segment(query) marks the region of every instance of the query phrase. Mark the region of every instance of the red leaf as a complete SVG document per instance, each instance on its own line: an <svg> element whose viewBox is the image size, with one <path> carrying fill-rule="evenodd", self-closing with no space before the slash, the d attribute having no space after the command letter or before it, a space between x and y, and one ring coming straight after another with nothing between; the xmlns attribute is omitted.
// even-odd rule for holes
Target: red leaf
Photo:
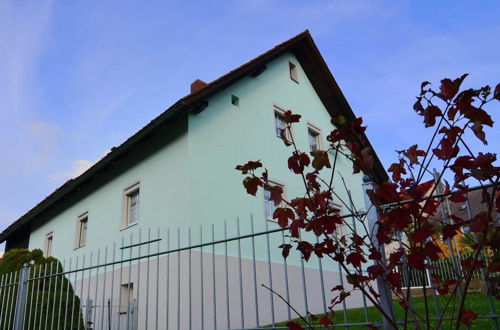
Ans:
<svg viewBox="0 0 500 330"><path fill-rule="evenodd" d="M326 151L320 150L314 150L316 151L311 151L311 155L313 156L312 166L318 171L319 171L325 167L330 168L331 168L330 162L329 159L328 154Z"/></svg>
<svg viewBox="0 0 500 330"><path fill-rule="evenodd" d="M309 242L304 241L300 241L298 244L297 249L302 252L303 256L306 261L308 261L312 252L314 248Z"/></svg>
<svg viewBox="0 0 500 330"><path fill-rule="evenodd" d="M424 110L424 119L425 127L431 127L435 125L436 121L436 117L441 116L442 116L442 113L438 106L431 105Z"/></svg>
<svg viewBox="0 0 500 330"><path fill-rule="evenodd" d="M261 180L259 178L255 177L247 177L243 180L243 184L246 189L247 193L252 195L255 196L258 188L259 186L263 186L263 184Z"/></svg>
<svg viewBox="0 0 500 330"><path fill-rule="evenodd" d="M372 248L369 249L370 252L369 259L374 260L381 260L382 258L382 254L376 249L372 247Z"/></svg>
<svg viewBox="0 0 500 330"><path fill-rule="evenodd" d="M373 265L367 268L368 273L369 273L371 278L374 279L378 278L382 273L383 275L384 270L382 266L378 264L374 265Z"/></svg>
<svg viewBox="0 0 500 330"><path fill-rule="evenodd" d="M483 130L483 125L480 125L482 124L476 122L472 125L471 129L474 133L477 138L485 145L487 145L486 136L484 131Z"/></svg>
<svg viewBox="0 0 500 330"><path fill-rule="evenodd" d="M333 325L333 322L325 315L323 315L319 321L320 326L321 325L328 326Z"/></svg>
<svg viewBox="0 0 500 330"><path fill-rule="evenodd" d="M408 263L411 267L422 270L424 269L424 262L425 258L423 254L419 251L418 252L410 253L408 256Z"/></svg>
<svg viewBox="0 0 500 330"><path fill-rule="evenodd" d="M362 263L366 262L366 260L361 253L355 252L352 253L347 256L346 262L351 264L355 267L357 268L361 266L361 262Z"/></svg>
<svg viewBox="0 0 500 330"><path fill-rule="evenodd" d="M441 93L437 94L439 97L446 101L452 99L458 92L461 84L468 74L465 74L458 78L453 81L449 80L451 79L446 78L441 81L440 92Z"/></svg>
<svg viewBox="0 0 500 330"><path fill-rule="evenodd" d="M280 207L275 210L273 215L273 219L277 219L278 223L282 229L288 226L289 220L289 219L293 221L296 218L292 209Z"/></svg>
<svg viewBox="0 0 500 330"><path fill-rule="evenodd" d="M270 192L270 200L273 201L275 206L278 206L282 201L283 188L281 186L277 185L268 185L267 189L268 188Z"/></svg>
<svg viewBox="0 0 500 330"><path fill-rule="evenodd" d="M294 322L289 322L288 321L287 326L290 330L304 330L303 327L302 327L298 324Z"/></svg>
<svg viewBox="0 0 500 330"><path fill-rule="evenodd" d="M238 170L242 171L242 174L248 174L249 171L253 171L257 169L258 168L262 167L262 163L259 161L250 161L243 165L237 165L235 169Z"/></svg>
<svg viewBox="0 0 500 330"><path fill-rule="evenodd" d="M401 159L399 163L394 163L389 167L388 172L393 172L392 177L394 182L400 181L401 177L401 174L405 174L407 173L405 168L404 167L404 163L402 159Z"/></svg>
<svg viewBox="0 0 500 330"><path fill-rule="evenodd" d="M299 174L303 172L305 167L309 165L310 164L310 160L306 153L302 153L294 152L292 156L288 159L288 165L289 169L293 171L295 174Z"/></svg>
<svg viewBox="0 0 500 330"><path fill-rule="evenodd" d="M486 216L486 212L482 212L477 214L476 215L471 221L470 226L470 230L473 231L471 232L482 233L485 227L487 219Z"/></svg>
<svg viewBox="0 0 500 330"><path fill-rule="evenodd" d="M395 208L384 214L384 224L385 224L397 230L402 230L406 228L407 226L411 224L411 219L410 215L409 210L405 208L399 207L400 208Z"/></svg>
<svg viewBox="0 0 500 330"><path fill-rule="evenodd" d="M301 117L301 115L295 114L293 114L291 110L286 110L284 114L284 120L286 123L290 123L299 122Z"/></svg>
<svg viewBox="0 0 500 330"><path fill-rule="evenodd" d="M443 227L443 232L442 230L443 236L443 240L451 239L452 238L456 235L458 230L460 230L461 225L455 224L453 225L447 225Z"/></svg>
<svg viewBox="0 0 500 330"><path fill-rule="evenodd" d="M408 158L410 162L410 166L419 163L418 158L418 157L422 157L426 155L425 151L421 150L417 150L418 146L417 144L413 145L402 153Z"/></svg>
<svg viewBox="0 0 500 330"><path fill-rule="evenodd" d="M498 84L497 84L494 90L493 97L498 100L500 100L500 83Z"/></svg>
<svg viewBox="0 0 500 330"><path fill-rule="evenodd" d="M281 248L282 248L282 256L286 259L288 257L290 250L292 247L292 245L290 244L283 244L278 247Z"/></svg>
<svg viewBox="0 0 500 330"><path fill-rule="evenodd" d="M460 320L460 322L464 324L469 326L472 325L472 321L476 319L477 319L478 316L474 311L465 309L462 312Z"/></svg>
<svg viewBox="0 0 500 330"><path fill-rule="evenodd" d="M401 281L401 277L398 273L392 272L390 272L387 276L387 280L393 287L399 291L401 290L401 285L402 287Z"/></svg>

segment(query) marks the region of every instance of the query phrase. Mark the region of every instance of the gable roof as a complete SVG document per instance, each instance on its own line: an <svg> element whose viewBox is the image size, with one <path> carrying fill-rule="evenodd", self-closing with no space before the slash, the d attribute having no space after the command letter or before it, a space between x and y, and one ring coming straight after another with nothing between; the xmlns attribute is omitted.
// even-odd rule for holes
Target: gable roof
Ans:
<svg viewBox="0 0 500 330"><path fill-rule="evenodd" d="M111 149L108 154L77 178L69 180L4 230L0 235L0 243L4 242L11 235L22 227L30 223L34 218L50 208L55 207L57 203L67 198L125 156L132 148L153 134L160 127L176 120L180 114L190 111L200 111L207 103L207 99L239 80L249 75L256 76L265 70L266 63L288 52L292 52L297 58L320 99L331 116L343 115L350 121L356 119L353 112L315 44L308 30L306 30L235 69L209 83L201 89L182 98L119 146ZM386 181L388 177L377 155L375 153L374 176L379 181Z"/></svg>

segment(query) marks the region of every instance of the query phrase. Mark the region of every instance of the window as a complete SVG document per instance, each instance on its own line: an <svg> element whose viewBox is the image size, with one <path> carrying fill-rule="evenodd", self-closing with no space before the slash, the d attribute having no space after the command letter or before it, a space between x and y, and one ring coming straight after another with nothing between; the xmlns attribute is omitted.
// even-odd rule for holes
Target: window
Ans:
<svg viewBox="0 0 500 330"><path fill-rule="evenodd" d="M87 241L87 237L88 217L88 213L86 212L78 217L77 220L77 227L76 244L76 248L82 247L86 245Z"/></svg>
<svg viewBox="0 0 500 330"><path fill-rule="evenodd" d="M287 140L291 140L290 132L291 131L286 128L287 126L285 121L284 110L277 106L274 106L275 131L276 137L277 135L280 139L281 138L285 137Z"/></svg>
<svg viewBox="0 0 500 330"><path fill-rule="evenodd" d="M46 233L44 248L44 255L45 257L49 257L52 255L51 253L53 242L53 233L52 231L47 234Z"/></svg>
<svg viewBox="0 0 500 330"><path fill-rule="evenodd" d="M239 106L239 97L235 96L236 95L231 95L231 101L232 105L237 106Z"/></svg>
<svg viewBox="0 0 500 330"><path fill-rule="evenodd" d="M308 134L310 150L313 151L321 149L320 130L313 126L309 124L308 125Z"/></svg>
<svg viewBox="0 0 500 330"><path fill-rule="evenodd" d="M274 201L271 200L271 191L270 186L278 186L282 188L283 190L283 195L285 190L283 185L275 182L269 181L270 185L265 185L264 188L264 202L265 216L266 220L270 220L273 221L273 215L277 207L274 202Z"/></svg>
<svg viewBox="0 0 500 330"><path fill-rule="evenodd" d="M124 216L123 227L128 227L137 223L139 219L139 210L140 196L139 183L137 183L124 190Z"/></svg>
<svg viewBox="0 0 500 330"><path fill-rule="evenodd" d="M291 62L289 62L289 69L290 77L294 82L298 83L298 77L297 66Z"/></svg>

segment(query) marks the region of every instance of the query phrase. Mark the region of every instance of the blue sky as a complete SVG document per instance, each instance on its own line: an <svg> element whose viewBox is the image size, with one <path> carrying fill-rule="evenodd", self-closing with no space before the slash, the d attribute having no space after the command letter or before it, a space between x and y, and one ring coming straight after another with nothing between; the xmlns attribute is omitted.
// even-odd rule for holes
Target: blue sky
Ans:
<svg viewBox="0 0 500 330"><path fill-rule="evenodd" d="M19 217L72 176L97 160L113 146L117 146L182 96L188 93L190 83L197 78L210 81L308 28L356 114L364 117L372 143L386 166L395 158L394 150L406 148L427 133L411 109L421 81L428 80L437 83L444 77L454 78L464 73L471 73L466 85L475 87L500 82L500 1L387 1L365 0L293 1L258 0L242 1L56 1L0 0L0 145L2 152L0 160L0 230ZM500 130L488 130L491 151L498 152L500 148ZM499 105L494 105L494 120L500 120Z"/></svg>

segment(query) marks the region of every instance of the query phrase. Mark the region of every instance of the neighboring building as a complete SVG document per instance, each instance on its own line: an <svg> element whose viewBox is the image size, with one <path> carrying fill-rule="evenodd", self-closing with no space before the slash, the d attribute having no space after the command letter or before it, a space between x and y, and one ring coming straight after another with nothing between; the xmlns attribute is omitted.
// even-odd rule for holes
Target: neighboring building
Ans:
<svg viewBox="0 0 500 330"><path fill-rule="evenodd" d="M332 116L343 115L349 120L356 118L310 36L307 30L208 84L198 79L191 86L191 93L177 102L80 176L67 182L6 229L0 235L0 242L6 241L6 250L13 248L43 249L46 255L66 259L111 245L139 229L192 228L204 232L212 223L216 224L216 237L221 237L223 230L222 222L242 217L241 232L249 232L248 214L254 215L257 230L278 226L273 222L266 223L274 207L265 201L269 194L260 191L257 198L246 194L241 184L242 176L235 169L235 165L259 159L265 164L273 181L283 185L288 197L299 196L305 191L301 182L286 166L290 151L279 137L282 126L282 112L287 109L302 115L302 121L293 129L296 142L302 150L309 151L327 145L326 136L334 127L331 123ZM357 210L365 209L361 174L353 175L351 162L346 158L340 156L336 165L345 180ZM388 179L380 161L376 157L374 175L381 181ZM337 179L338 195L347 197L342 181ZM250 252L243 250L243 258Z"/></svg>

